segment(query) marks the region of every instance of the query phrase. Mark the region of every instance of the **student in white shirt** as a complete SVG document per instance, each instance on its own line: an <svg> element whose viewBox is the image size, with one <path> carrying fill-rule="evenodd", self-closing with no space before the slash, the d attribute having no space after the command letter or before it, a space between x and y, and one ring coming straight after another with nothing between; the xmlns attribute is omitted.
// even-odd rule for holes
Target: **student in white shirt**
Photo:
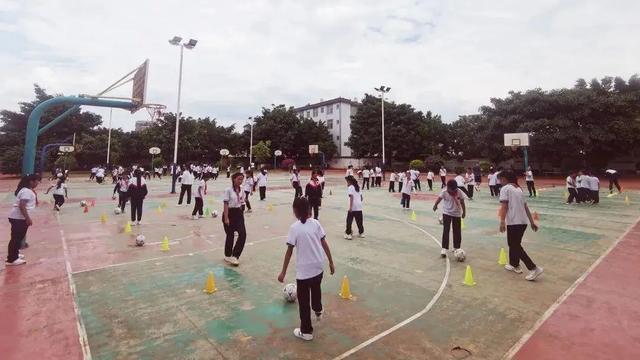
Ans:
<svg viewBox="0 0 640 360"><path fill-rule="evenodd" d="M354 219L355 219L359 232L359 237L364 239L363 214L363 209L362 202L363 200L357 180L352 176L346 176L346 180L348 188L347 190L349 199L349 204L346 222L346 229L344 238L348 240L352 240L352 224Z"/></svg>
<svg viewBox="0 0 640 360"><path fill-rule="evenodd" d="M440 168L439 173L439 174L441 181L441 187L443 190L446 186L446 180L447 172L443 164Z"/></svg>
<svg viewBox="0 0 640 360"><path fill-rule="evenodd" d="M294 200L299 197L303 194L302 188L300 184L300 178L299 173L297 169L293 169L292 172L290 179L292 186L295 189Z"/></svg>
<svg viewBox="0 0 640 360"><path fill-rule="evenodd" d="M599 192L600 186L599 177L595 176L593 172L589 171L588 176L589 174L589 188L591 203L594 204L599 204Z"/></svg>
<svg viewBox="0 0 640 360"><path fill-rule="evenodd" d="M345 176L353 176L353 167L352 165L348 165Z"/></svg>
<svg viewBox="0 0 640 360"><path fill-rule="evenodd" d="M330 249L326 241L326 233L318 221L310 218L309 204L307 198L296 198L293 204L293 213L298 220L290 226L287 241L287 247L281 272L278 277L279 282L283 284L294 247L296 251L296 279L297 295L301 324L299 328L294 329L294 336L307 341L313 340L313 329L311 319L311 310L313 310L318 320L322 318L323 310L321 295L321 284L324 270L323 265L326 256L329 263L329 269L332 276L336 272Z"/></svg>
<svg viewBox="0 0 640 360"><path fill-rule="evenodd" d="M247 234L246 233L243 211L245 200L245 194L242 190L242 185L244 178L243 174L238 172L231 177L232 186L225 190L223 198L224 206L222 219L224 229L226 234L225 247L224 252L225 256L224 261L235 266L239 266L239 257L241 256L245 243ZM238 232L238 238L234 246L234 233Z"/></svg>
<svg viewBox="0 0 640 360"><path fill-rule="evenodd" d="M67 187L66 182L65 184L66 179L62 173L56 175L58 179L56 184L51 186L46 190L45 194L48 194L51 189L54 189L52 194L54 199L54 210L59 211L61 207L64 203L66 197L68 200L68 194Z"/></svg>
<svg viewBox="0 0 640 360"><path fill-rule="evenodd" d="M375 186L380 187L381 187L382 181L382 169L378 166L376 166L374 170L375 170Z"/></svg>
<svg viewBox="0 0 640 360"><path fill-rule="evenodd" d="M206 183L201 173L196 173L194 183L195 187L194 198L195 202L193 211L192 212L192 219L196 220L204 216L203 206L205 205L203 200L206 192Z"/></svg>
<svg viewBox="0 0 640 360"><path fill-rule="evenodd" d="M255 181L253 175L253 171L248 169L245 173L245 177L243 185L243 190L245 194L245 202L247 210L246 209L247 213L251 213L252 211L251 205L249 199L250 196L253 195L253 190L255 186Z"/></svg>
<svg viewBox="0 0 640 360"><path fill-rule="evenodd" d="M464 177L465 184L467 189L467 193L470 200L474 199L473 198L475 186L476 185L475 181L475 177L473 173L471 168L469 167Z"/></svg>
<svg viewBox="0 0 640 360"><path fill-rule="evenodd" d="M389 185L388 192L395 192L395 183L397 180L397 174L394 172L396 171L392 171L389 177Z"/></svg>
<svg viewBox="0 0 640 360"><path fill-rule="evenodd" d="M411 175L411 170L408 170L405 175L401 190L401 204L403 209L410 210L410 202L411 194L415 187L414 182Z"/></svg>
<svg viewBox="0 0 640 360"><path fill-rule="evenodd" d="M231 166L229 166L231 165L227 166L226 173L227 176L225 177L230 178L231 172Z"/></svg>
<svg viewBox="0 0 640 360"><path fill-rule="evenodd" d="M361 189L364 190L365 188L369 189L369 187L371 172L368 166L366 166L363 170L362 172L363 180Z"/></svg>
<svg viewBox="0 0 640 360"><path fill-rule="evenodd" d="M414 187L417 191L421 191L420 175L420 171L416 169L415 169L411 171L411 176L414 183Z"/></svg>
<svg viewBox="0 0 640 360"><path fill-rule="evenodd" d="M126 206L128 199L129 177L128 174L123 174L119 179L114 188L112 198L114 201L116 198L116 192L118 195L118 206L121 210L121 214L125 212Z"/></svg>
<svg viewBox="0 0 640 360"><path fill-rule="evenodd" d="M509 264L505 265L506 270L515 272L519 274L522 272L519 265L521 260L530 272L526 277L526 280L533 281L542 274L543 269L535 264L530 258L522 246L522 238L529 222L533 231L537 231L538 227L535 223L528 207L521 188L519 187L515 173L508 171L501 171L500 174L502 186L499 198L501 203L500 216L500 232L507 232L507 240L509 248Z"/></svg>
<svg viewBox="0 0 640 360"><path fill-rule="evenodd" d="M566 179L566 185L567 191L569 195L567 199L566 204L572 204L574 200L578 200L578 194L576 188L576 175L575 171L572 171Z"/></svg>
<svg viewBox="0 0 640 360"><path fill-rule="evenodd" d="M455 180L448 180L446 188L440 194L433 207L433 212L437 211L439 203L443 202L442 216L443 222L442 247L440 255L444 258L449 248L449 236L451 227L453 231L453 241L454 249L456 250L461 248L462 235L461 230L461 219L465 218L466 214L466 208L464 200L468 198L460 188Z"/></svg>
<svg viewBox="0 0 640 360"><path fill-rule="evenodd" d="M406 172L402 171L399 171L398 174L398 192L402 192L403 185L406 177ZM401 203L402 205L402 202Z"/></svg>
<svg viewBox="0 0 640 360"><path fill-rule="evenodd" d="M579 196L580 202L591 202L590 183L590 178L586 170L578 172L577 183L577 189Z"/></svg>
<svg viewBox="0 0 640 360"><path fill-rule="evenodd" d="M429 191L433 191L433 185L434 175L433 171L429 170L426 177L428 183Z"/></svg>
<svg viewBox="0 0 640 360"><path fill-rule="evenodd" d="M459 189L469 197L469 194L465 185L465 179L463 175L461 174L457 174L454 178Z"/></svg>
<svg viewBox="0 0 640 360"><path fill-rule="evenodd" d="M90 175L89 180L91 181L95 179L98 168L94 166L95 167L92 167L90 171Z"/></svg>
<svg viewBox="0 0 640 360"><path fill-rule="evenodd" d="M525 178L529 195L529 197L537 197L537 192L535 188L533 173L531 168L530 165L525 173Z"/></svg>
<svg viewBox="0 0 640 360"><path fill-rule="evenodd" d="M187 194L187 205L190 205L191 203L192 186L194 181L194 178L187 165L182 173L181 180L181 188L179 197L179 201L177 206L181 206L183 202L184 195Z"/></svg>
<svg viewBox="0 0 640 360"><path fill-rule="evenodd" d="M496 173L492 170L490 170L490 172L488 176L488 184L490 191L490 196L492 197L500 195L496 188L497 180Z"/></svg>
<svg viewBox="0 0 640 360"><path fill-rule="evenodd" d="M325 179L324 174L322 170L317 170L317 178L321 185L322 190L324 191L325 185Z"/></svg>
<svg viewBox="0 0 640 360"><path fill-rule="evenodd" d="M105 169L101 167L98 167L95 175L96 179L96 181L98 184L102 184L105 176Z"/></svg>
<svg viewBox="0 0 640 360"><path fill-rule="evenodd" d="M31 211L36 208L37 197L34 191L40 181L40 176L35 174L30 174L22 177L15 192L16 199L9 213L8 218L11 225L10 238L8 246L8 254L5 264L8 266L13 266L27 264L23 255L19 253L23 240L26 236L28 228L34 224L30 216Z"/></svg>
<svg viewBox="0 0 640 360"><path fill-rule="evenodd" d="M257 184L259 189L260 196L260 200L263 201L266 199L266 190L268 177L267 176L267 170L263 168L258 176Z"/></svg>
<svg viewBox="0 0 640 360"><path fill-rule="evenodd" d="M212 171L213 179L216 180L217 180L217 179L219 175L219 168L220 167L217 166L213 167Z"/></svg>
<svg viewBox="0 0 640 360"><path fill-rule="evenodd" d="M613 191L614 184L620 194L622 192L622 188L619 183L619 172L614 169L610 168L605 171L605 176L608 178L609 182L609 190L612 195Z"/></svg>

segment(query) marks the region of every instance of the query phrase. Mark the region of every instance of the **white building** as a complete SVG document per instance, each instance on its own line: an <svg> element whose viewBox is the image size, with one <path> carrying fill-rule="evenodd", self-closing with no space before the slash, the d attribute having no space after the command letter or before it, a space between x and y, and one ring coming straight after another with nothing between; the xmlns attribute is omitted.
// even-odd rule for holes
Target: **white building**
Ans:
<svg viewBox="0 0 640 360"><path fill-rule="evenodd" d="M135 131L138 132L142 131L153 126L153 121L145 120L139 120L135 122Z"/></svg>
<svg viewBox="0 0 640 360"><path fill-rule="evenodd" d="M355 115L360 104L355 101L340 97L329 100L323 101L313 104L309 104L294 109L297 114L302 117L311 119L317 122L322 121L326 124L332 136L333 140L337 147L337 157L348 158L352 156L351 149L345 145L349 138L351 133L351 117Z"/></svg>

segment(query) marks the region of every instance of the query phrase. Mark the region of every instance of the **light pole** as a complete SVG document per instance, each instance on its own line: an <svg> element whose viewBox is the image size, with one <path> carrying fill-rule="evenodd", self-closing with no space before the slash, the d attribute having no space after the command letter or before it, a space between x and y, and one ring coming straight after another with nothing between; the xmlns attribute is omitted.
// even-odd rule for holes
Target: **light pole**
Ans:
<svg viewBox="0 0 640 360"><path fill-rule="evenodd" d="M250 117L247 119L249 120L250 130L250 140L249 165L249 169L253 168L252 167L252 155L253 137L253 119L254 118Z"/></svg>
<svg viewBox="0 0 640 360"><path fill-rule="evenodd" d="M187 43L182 43L182 38L178 36L174 36L174 37L168 41L172 45L180 47L180 57L179 70L178 91L177 99L176 118L176 125L175 129L174 150L173 165L172 176L172 184L171 193L176 193L175 188L177 177L176 173L177 163L178 144L179 130L180 108L181 94L182 76L183 62L183 52L184 48L192 49L197 45L197 40L191 39Z"/></svg>
<svg viewBox="0 0 640 360"><path fill-rule="evenodd" d="M109 124L108 137L108 144L106 162L107 166L109 166L110 162L110 149L111 141L112 121L112 116L113 108L110 108Z"/></svg>
<svg viewBox="0 0 640 360"><path fill-rule="evenodd" d="M384 110L384 95L390 91L390 87L386 87L382 85L378 88L373 88L377 91L380 92L381 96L381 106L382 140L382 167L385 168L386 159L385 154L385 133Z"/></svg>

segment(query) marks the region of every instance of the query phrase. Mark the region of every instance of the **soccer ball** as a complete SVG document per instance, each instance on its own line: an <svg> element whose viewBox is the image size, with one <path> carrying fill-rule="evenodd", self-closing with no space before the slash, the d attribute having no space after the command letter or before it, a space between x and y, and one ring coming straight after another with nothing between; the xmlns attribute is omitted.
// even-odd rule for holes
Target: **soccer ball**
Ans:
<svg viewBox="0 0 640 360"><path fill-rule="evenodd" d="M212 215L213 218L215 218L219 215L218 214L217 210L213 210Z"/></svg>
<svg viewBox="0 0 640 360"><path fill-rule="evenodd" d="M81 200L83 201L80 201L80 205L81 207L85 207L87 206L87 202L85 200Z"/></svg>
<svg viewBox="0 0 640 360"><path fill-rule="evenodd" d="M296 301L297 297L297 288L296 284L290 283L285 286L283 290L283 294L284 298L286 301L291 303Z"/></svg>
<svg viewBox="0 0 640 360"><path fill-rule="evenodd" d="M135 242L136 246L140 246L138 247L144 246L145 240L145 236L141 234L136 237Z"/></svg>
<svg viewBox="0 0 640 360"><path fill-rule="evenodd" d="M121 214L121 212L122 212L120 207L116 207L114 210L114 214L117 215Z"/></svg>
<svg viewBox="0 0 640 360"><path fill-rule="evenodd" d="M464 250L462 249L456 249L454 252L454 257L460 262L464 262L466 258L466 254Z"/></svg>

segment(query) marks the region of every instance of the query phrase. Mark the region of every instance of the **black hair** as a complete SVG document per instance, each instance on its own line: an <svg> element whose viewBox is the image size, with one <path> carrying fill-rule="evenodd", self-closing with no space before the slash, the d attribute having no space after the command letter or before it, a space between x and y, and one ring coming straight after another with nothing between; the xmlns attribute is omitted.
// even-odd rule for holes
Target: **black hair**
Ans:
<svg viewBox="0 0 640 360"><path fill-rule="evenodd" d="M294 200L292 207L295 215L300 221L303 225L309 217L310 213L310 208L308 199L304 197L299 197Z"/></svg>
<svg viewBox="0 0 640 360"><path fill-rule="evenodd" d="M358 182L352 175L348 175L350 176L345 177L346 181L355 188L356 192L359 192L360 190Z"/></svg>
<svg viewBox="0 0 640 360"><path fill-rule="evenodd" d="M504 171L501 171L499 175L499 178L505 178L508 182L509 183L516 184L514 185L519 186L517 182L517 176L515 173L515 172L508 170Z"/></svg>
<svg viewBox="0 0 640 360"><path fill-rule="evenodd" d="M38 181L41 179L39 174L28 174L24 176L23 176L19 182L17 188L14 193L15 196L17 196L20 190L25 187L30 188L29 184L33 181Z"/></svg>
<svg viewBox="0 0 640 360"><path fill-rule="evenodd" d="M142 179L141 181L142 176L142 172L139 167L134 171L133 175L137 180L137 186L140 187L141 187L142 183L141 185Z"/></svg>
<svg viewBox="0 0 640 360"><path fill-rule="evenodd" d="M459 189L458 188L458 186L456 180L452 179L451 179L447 181L446 186L447 190Z"/></svg>
<svg viewBox="0 0 640 360"><path fill-rule="evenodd" d="M232 187L234 190L234 192L236 188L235 183L235 179L240 176L245 176L241 173L239 172L235 172L231 177Z"/></svg>

